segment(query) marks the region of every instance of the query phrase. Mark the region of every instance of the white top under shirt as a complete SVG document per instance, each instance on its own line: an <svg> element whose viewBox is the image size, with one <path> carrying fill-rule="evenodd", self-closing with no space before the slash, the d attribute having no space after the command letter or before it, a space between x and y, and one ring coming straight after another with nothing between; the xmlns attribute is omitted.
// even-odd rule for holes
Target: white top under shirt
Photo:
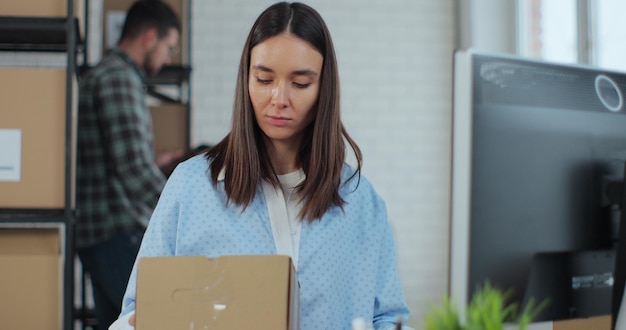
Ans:
<svg viewBox="0 0 626 330"><path fill-rule="evenodd" d="M281 185L282 189L277 189L267 182L263 181L262 186L264 195L267 202L268 211L277 254L286 255L291 256L295 268L297 269L301 228L301 223L297 217L303 205L299 202L295 187L303 181L305 177L304 171L301 169L297 171L282 175L276 175Z"/></svg>

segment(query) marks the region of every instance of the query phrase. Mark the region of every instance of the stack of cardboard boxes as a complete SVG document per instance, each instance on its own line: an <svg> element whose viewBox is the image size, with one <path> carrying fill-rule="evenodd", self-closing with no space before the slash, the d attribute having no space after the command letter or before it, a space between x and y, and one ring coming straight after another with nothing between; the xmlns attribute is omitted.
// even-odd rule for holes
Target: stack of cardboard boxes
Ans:
<svg viewBox="0 0 626 330"><path fill-rule="evenodd" d="M45 53L36 53L43 58L32 65L13 66L9 55L0 65L0 98L4 101L0 111L0 229L0 329L62 329L64 322L64 292L63 288L65 257L65 230L69 221L65 212L69 207L67 196L73 193L71 186L67 184L67 168L73 165L67 156L73 153L74 141L67 141L66 130L74 124L67 114L67 103L75 105L75 99L66 100L67 74L72 74L73 69L62 67L46 67ZM71 2L79 18L83 10L82 0L22 0L0 2L0 16L64 18L68 16L68 7ZM75 85L71 93L76 96Z"/></svg>

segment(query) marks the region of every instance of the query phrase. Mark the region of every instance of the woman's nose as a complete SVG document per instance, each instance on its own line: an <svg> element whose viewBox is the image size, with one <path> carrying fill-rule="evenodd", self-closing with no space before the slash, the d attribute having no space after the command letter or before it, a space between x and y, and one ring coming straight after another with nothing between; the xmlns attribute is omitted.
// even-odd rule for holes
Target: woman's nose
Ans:
<svg viewBox="0 0 626 330"><path fill-rule="evenodd" d="M272 105L281 108L283 108L287 106L289 102L288 94L288 90L284 83L278 83L272 90Z"/></svg>

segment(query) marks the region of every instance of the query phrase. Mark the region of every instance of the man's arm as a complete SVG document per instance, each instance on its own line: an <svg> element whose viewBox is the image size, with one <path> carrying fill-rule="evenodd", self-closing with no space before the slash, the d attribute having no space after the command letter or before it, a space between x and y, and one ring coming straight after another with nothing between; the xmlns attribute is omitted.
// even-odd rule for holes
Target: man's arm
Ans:
<svg viewBox="0 0 626 330"><path fill-rule="evenodd" d="M100 83L98 93L99 111L98 115L101 122L101 128L108 147L107 152L108 164L120 179L127 193L136 200L152 208L156 202L165 182L165 178L156 163L153 151L153 135L150 115L145 106L143 86L140 80L123 70L108 74Z"/></svg>

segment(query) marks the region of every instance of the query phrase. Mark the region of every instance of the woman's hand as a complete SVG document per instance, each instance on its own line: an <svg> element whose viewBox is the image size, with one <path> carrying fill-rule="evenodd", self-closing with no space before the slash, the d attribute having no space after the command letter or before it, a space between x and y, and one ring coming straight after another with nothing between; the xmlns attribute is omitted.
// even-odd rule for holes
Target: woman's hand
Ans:
<svg viewBox="0 0 626 330"><path fill-rule="evenodd" d="M111 330L133 330L135 327L136 320L135 319L135 311L132 311L131 313L117 319L108 329Z"/></svg>

